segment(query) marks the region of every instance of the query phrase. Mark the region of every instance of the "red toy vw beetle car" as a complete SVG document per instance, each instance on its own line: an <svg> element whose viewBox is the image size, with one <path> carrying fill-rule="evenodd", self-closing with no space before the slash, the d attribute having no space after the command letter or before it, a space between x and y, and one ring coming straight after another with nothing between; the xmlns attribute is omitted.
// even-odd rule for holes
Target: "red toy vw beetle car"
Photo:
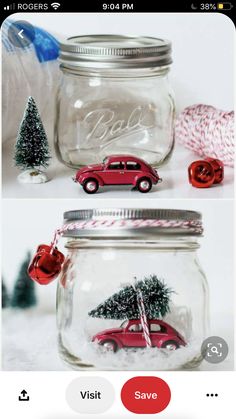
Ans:
<svg viewBox="0 0 236 419"><path fill-rule="evenodd" d="M92 341L104 346L108 350L115 352L120 348L137 347L146 347L145 340L140 320L126 320L121 324L120 328L116 328L105 330L93 336ZM151 341L153 347L164 348L170 350L175 350L182 346L186 346L184 339L175 329L163 321L161 320L148 320Z"/></svg>
<svg viewBox="0 0 236 419"><path fill-rule="evenodd" d="M151 191L152 185L162 181L159 177L157 171L153 169L150 165L143 160L133 156L125 155L115 155L105 158L102 164L95 164L81 168L76 174L74 181L80 183L83 187L84 191L90 194L96 193L99 187L99 186L110 185L132 185L141 192L144 193Z"/></svg>

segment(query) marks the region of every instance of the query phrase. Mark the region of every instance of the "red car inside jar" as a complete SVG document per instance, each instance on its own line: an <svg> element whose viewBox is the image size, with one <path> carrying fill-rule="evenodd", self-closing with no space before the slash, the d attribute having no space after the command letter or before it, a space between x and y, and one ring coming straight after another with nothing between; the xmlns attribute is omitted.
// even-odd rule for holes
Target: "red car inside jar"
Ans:
<svg viewBox="0 0 236 419"><path fill-rule="evenodd" d="M123 322L119 328L108 329L98 333L92 338L92 342L96 342L101 345L107 350L115 352L119 349L131 347L139 347L144 348L146 345L142 325L140 320L127 320ZM185 346L186 344L183 337L171 326L164 321L155 319L156 320L149 320L149 329L152 346L154 347L171 350L176 350L181 346Z"/></svg>
<svg viewBox="0 0 236 419"><path fill-rule="evenodd" d="M86 166L80 169L76 174L74 181L80 183L86 193L91 194L96 193L99 187L107 185L131 185L142 193L146 193L150 191L153 184L156 184L162 181L156 170L143 160L133 156L115 155L117 156L111 156L104 159L104 163Z"/></svg>

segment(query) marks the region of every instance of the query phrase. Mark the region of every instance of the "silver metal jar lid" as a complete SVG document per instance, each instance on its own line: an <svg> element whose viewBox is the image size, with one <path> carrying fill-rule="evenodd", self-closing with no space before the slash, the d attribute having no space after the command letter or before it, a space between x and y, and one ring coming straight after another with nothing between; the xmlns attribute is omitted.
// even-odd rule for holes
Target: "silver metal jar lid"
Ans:
<svg viewBox="0 0 236 419"><path fill-rule="evenodd" d="M118 237L122 238L154 237L165 235L190 235L197 236L201 235L203 231L202 226L202 218L201 213L193 211L169 209L124 209L111 208L109 209L90 209L69 211L64 213L64 223L62 235L65 237L87 237L106 238Z"/></svg>
<svg viewBox="0 0 236 419"><path fill-rule="evenodd" d="M149 37L135 37L119 35L89 35L87 36L78 36L69 38L60 44L60 54L59 59L63 67L78 67L98 69L107 68L138 68L166 66L172 63L171 52L171 42L165 39Z"/></svg>

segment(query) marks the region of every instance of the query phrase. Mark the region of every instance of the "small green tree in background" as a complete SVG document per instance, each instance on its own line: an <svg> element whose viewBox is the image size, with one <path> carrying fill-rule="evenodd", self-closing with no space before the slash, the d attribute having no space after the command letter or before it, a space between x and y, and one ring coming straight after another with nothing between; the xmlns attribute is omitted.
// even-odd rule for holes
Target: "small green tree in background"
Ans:
<svg viewBox="0 0 236 419"><path fill-rule="evenodd" d="M2 295L2 308L5 308L9 306L10 302L10 300L6 285L5 284L3 277L2 279L2 291L1 289Z"/></svg>
<svg viewBox="0 0 236 419"><path fill-rule="evenodd" d="M46 168L49 163L50 155L49 146L46 134L34 99L30 96L28 100L22 122L21 122L16 142L15 149L14 161L16 166L23 170L30 169L35 169L36 173L40 167Z"/></svg>
<svg viewBox="0 0 236 419"><path fill-rule="evenodd" d="M169 307L171 290L162 280L158 279L156 275L152 275L136 282L135 288L131 285L126 286L103 302L94 309L88 313L92 317L108 319L115 319L119 320L126 319L140 319L140 314L137 299L137 295L136 288L141 290L146 313L147 318L152 319L163 317L170 311Z"/></svg>
<svg viewBox="0 0 236 419"><path fill-rule="evenodd" d="M30 252L28 252L25 258L20 267L18 275L15 284L12 297L11 304L12 307L25 309L36 305L37 299L36 300L35 286L34 282L30 278L27 271L31 258Z"/></svg>

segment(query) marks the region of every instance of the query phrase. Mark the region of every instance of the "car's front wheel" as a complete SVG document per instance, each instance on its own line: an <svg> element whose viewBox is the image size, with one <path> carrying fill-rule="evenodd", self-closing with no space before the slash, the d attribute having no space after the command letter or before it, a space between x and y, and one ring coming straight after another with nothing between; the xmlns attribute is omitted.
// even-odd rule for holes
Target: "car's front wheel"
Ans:
<svg viewBox="0 0 236 419"><path fill-rule="evenodd" d="M168 349L169 351L173 351L179 348L179 344L175 341L174 340L170 340L165 342L164 342L161 347L165 349Z"/></svg>
<svg viewBox="0 0 236 419"><path fill-rule="evenodd" d="M138 180L136 186L138 190L142 193L146 193L150 191L152 187L152 181L148 178L142 178Z"/></svg>
<svg viewBox="0 0 236 419"><path fill-rule="evenodd" d="M83 184L83 188L86 193L91 194L96 193L99 187L98 181L95 179L91 178L86 180L85 181Z"/></svg>
<svg viewBox="0 0 236 419"><path fill-rule="evenodd" d="M118 347L115 341L111 340L105 340L100 343L106 351L111 352L117 352L118 348Z"/></svg>

